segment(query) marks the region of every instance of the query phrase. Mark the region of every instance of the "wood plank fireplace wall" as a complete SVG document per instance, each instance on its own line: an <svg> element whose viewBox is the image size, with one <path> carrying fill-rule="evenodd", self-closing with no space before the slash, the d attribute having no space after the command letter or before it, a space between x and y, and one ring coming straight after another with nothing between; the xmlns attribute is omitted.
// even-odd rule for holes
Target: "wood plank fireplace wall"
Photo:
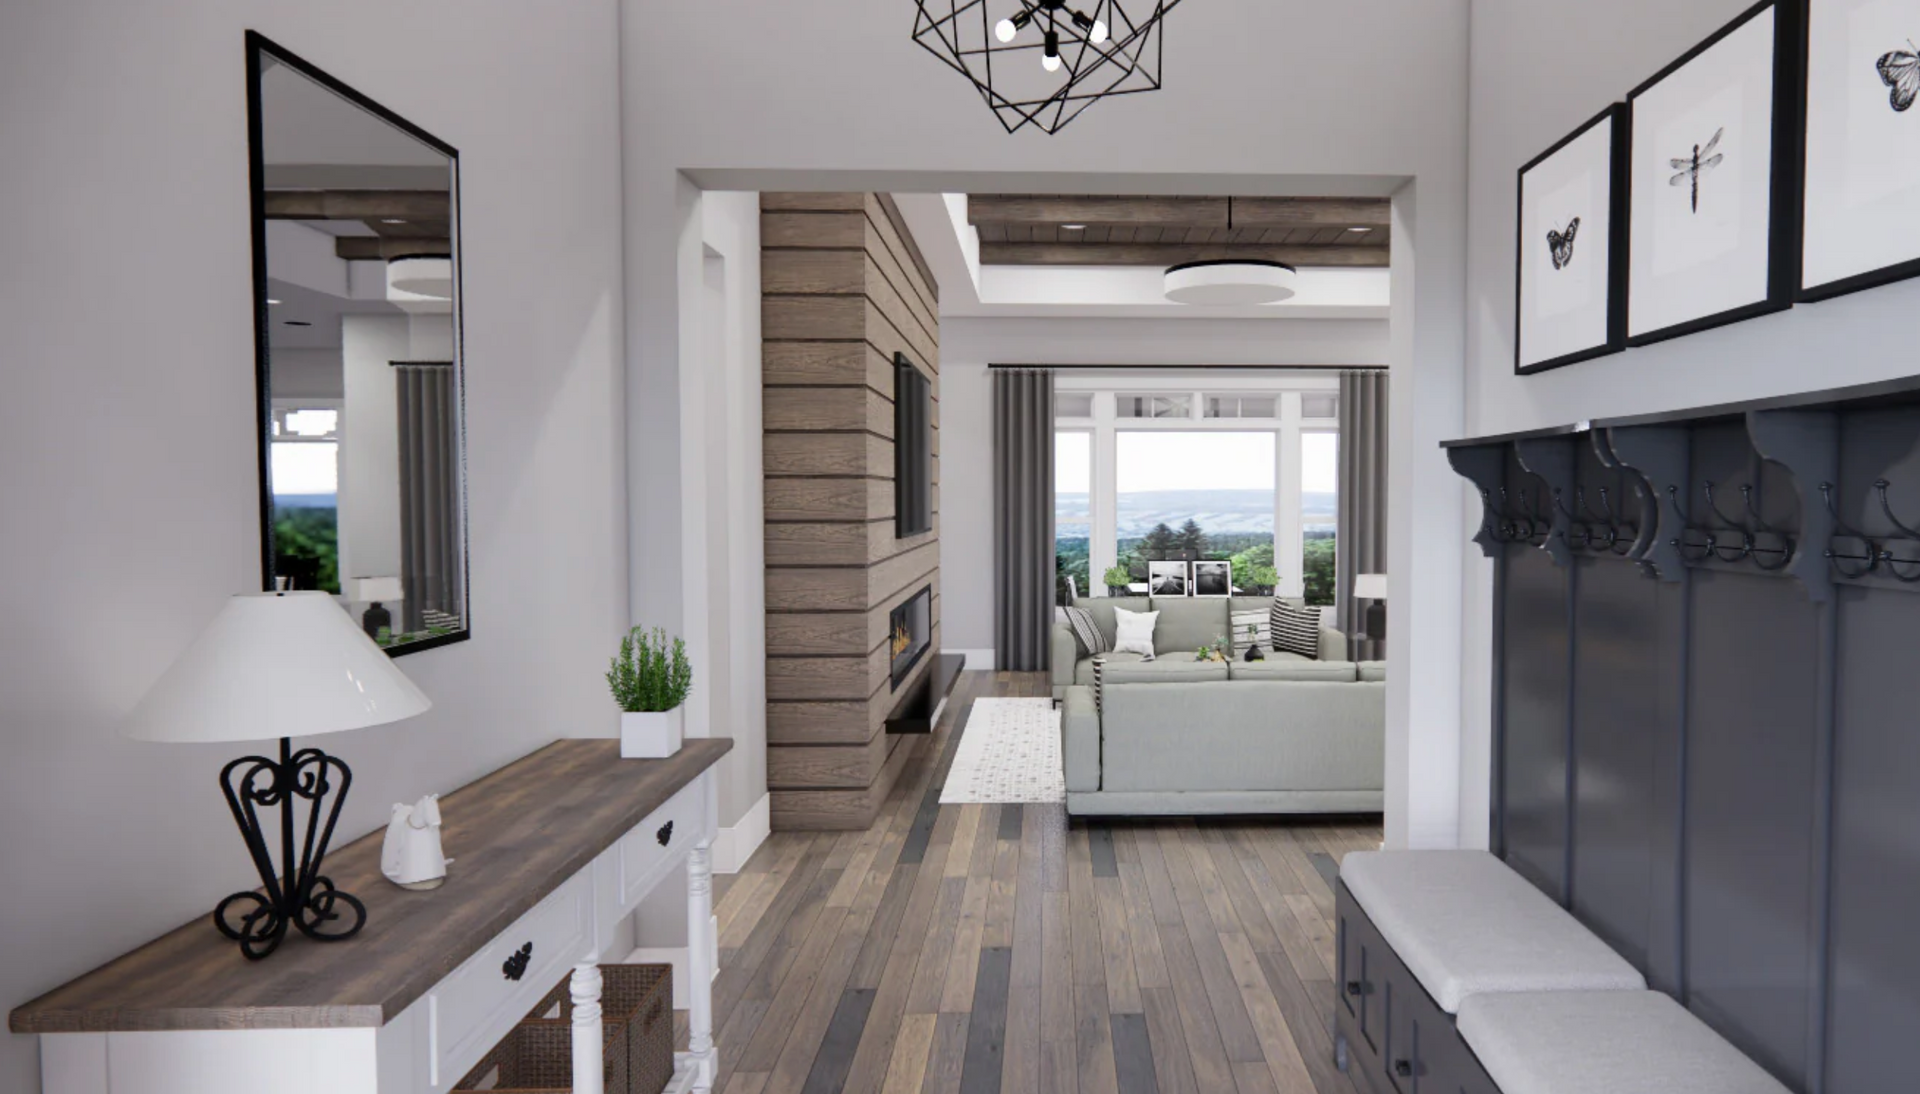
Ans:
<svg viewBox="0 0 1920 1094"><path fill-rule="evenodd" d="M936 283L889 196L857 193L768 193L762 195L763 363L769 781L774 829L859 829L870 825L919 738L889 737L883 726L897 695L930 669L935 658L925 656L896 690L890 673L889 612L931 585L932 649L940 648L938 456L938 307ZM903 353L925 372L933 386L933 531L905 539L895 537L894 448L894 355Z"/></svg>

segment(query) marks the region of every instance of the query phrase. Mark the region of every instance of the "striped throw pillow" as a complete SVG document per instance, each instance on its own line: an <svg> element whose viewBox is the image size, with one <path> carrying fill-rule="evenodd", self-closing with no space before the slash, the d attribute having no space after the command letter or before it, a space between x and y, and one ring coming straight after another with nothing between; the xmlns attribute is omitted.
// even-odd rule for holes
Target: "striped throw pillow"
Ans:
<svg viewBox="0 0 1920 1094"><path fill-rule="evenodd" d="M1090 656L1109 652L1110 647L1104 635L1097 626L1088 609L1070 606L1064 609L1069 627L1075 637L1083 656Z"/></svg>
<svg viewBox="0 0 1920 1094"><path fill-rule="evenodd" d="M1105 653L1092 657L1092 690L1096 713L1102 712L1104 666L1106 662Z"/></svg>
<svg viewBox="0 0 1920 1094"><path fill-rule="evenodd" d="M1295 607L1276 598L1271 608L1270 623L1271 640L1276 651L1295 653L1309 659L1319 659L1320 612L1318 608L1309 606Z"/></svg>
<svg viewBox="0 0 1920 1094"><path fill-rule="evenodd" d="M1230 631L1232 645L1235 655L1244 655L1248 649L1257 647L1264 652L1273 648L1270 612L1254 609L1230 612Z"/></svg>

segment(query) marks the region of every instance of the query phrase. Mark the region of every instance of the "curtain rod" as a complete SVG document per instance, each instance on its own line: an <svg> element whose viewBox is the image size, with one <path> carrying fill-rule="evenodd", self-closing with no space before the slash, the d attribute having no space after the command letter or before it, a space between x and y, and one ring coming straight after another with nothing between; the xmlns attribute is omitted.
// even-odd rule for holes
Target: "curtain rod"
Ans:
<svg viewBox="0 0 1920 1094"><path fill-rule="evenodd" d="M990 364L988 369L1046 369L1054 371L1092 370L1097 371L1248 371L1271 372L1317 372L1328 373L1351 372L1388 372L1390 367L1382 365L1179 365L1170 364L1148 365L1070 364L1058 365L1016 364Z"/></svg>

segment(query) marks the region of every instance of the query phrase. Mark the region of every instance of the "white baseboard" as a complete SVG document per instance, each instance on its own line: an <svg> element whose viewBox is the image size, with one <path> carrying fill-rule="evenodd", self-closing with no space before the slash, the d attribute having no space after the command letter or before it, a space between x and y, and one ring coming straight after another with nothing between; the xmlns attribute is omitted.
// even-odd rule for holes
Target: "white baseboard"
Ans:
<svg viewBox="0 0 1920 1094"><path fill-rule="evenodd" d="M712 871L717 874L737 874L770 834L770 794L763 794L733 826L719 829L712 847Z"/></svg>
<svg viewBox="0 0 1920 1094"><path fill-rule="evenodd" d="M955 653L964 655L966 659L965 671L995 671L997 657L995 649L957 649L947 648L942 650L943 653Z"/></svg>

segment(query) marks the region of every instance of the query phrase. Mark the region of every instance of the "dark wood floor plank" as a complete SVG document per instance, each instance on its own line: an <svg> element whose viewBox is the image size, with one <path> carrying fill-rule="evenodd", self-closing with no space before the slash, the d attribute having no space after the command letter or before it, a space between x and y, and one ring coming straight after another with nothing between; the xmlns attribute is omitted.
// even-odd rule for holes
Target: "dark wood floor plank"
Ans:
<svg viewBox="0 0 1920 1094"><path fill-rule="evenodd" d="M802 1090L803 1094L836 1094L844 1089L855 1051L869 1018L877 993L868 989L850 989L844 993L829 1025L823 1042Z"/></svg>
<svg viewBox="0 0 1920 1094"><path fill-rule="evenodd" d="M1143 987L1144 1016L1153 1050L1153 1064L1160 1094L1199 1094L1193 1061L1188 1051L1179 1005L1173 987Z"/></svg>
<svg viewBox="0 0 1920 1094"><path fill-rule="evenodd" d="M1022 826L1018 875L1014 901L1012 958L1005 1030L1004 1087L1010 1091L1037 1089L1040 1079L1040 1031L1043 954L1042 939L1042 914L1044 894L1042 872L1044 828L1039 822L1045 806L1027 805Z"/></svg>
<svg viewBox="0 0 1920 1094"><path fill-rule="evenodd" d="M966 1053L971 1010L963 1012L950 1012L937 1015L934 1040L920 1094L959 1094ZM977 976L977 972L967 978L969 984L974 983Z"/></svg>
<svg viewBox="0 0 1920 1094"><path fill-rule="evenodd" d="M1116 1013L1112 1017L1111 1039L1114 1054L1118 1094L1160 1094L1154 1063L1155 1051L1145 1013L1125 1014Z"/></svg>
<svg viewBox="0 0 1920 1094"><path fill-rule="evenodd" d="M1221 947L1219 933L1184 850L1182 834L1176 828L1161 832L1161 846L1178 898L1186 930L1187 947L1211 1005L1213 1015L1228 1061L1239 1062L1264 1060L1263 1053Z"/></svg>
<svg viewBox="0 0 1920 1094"><path fill-rule="evenodd" d="M1334 1002L1329 984L1322 983L1323 994L1317 1000L1296 976L1292 967L1283 955L1264 953L1258 955L1259 964L1290 1031L1294 1037L1317 1094L1355 1094L1353 1084L1335 1067L1333 1036L1331 1026Z"/></svg>
<svg viewBox="0 0 1920 1094"><path fill-rule="evenodd" d="M1010 948L994 947L982 951L976 982L974 1002L970 1014L960 1089L963 1094L997 1094L1002 1088L1008 1015L1008 998L1013 953Z"/></svg>
<svg viewBox="0 0 1920 1094"><path fill-rule="evenodd" d="M1117 877L1117 856L1114 833L1112 827L1106 823L1089 824L1088 833L1093 876L1098 877Z"/></svg>

